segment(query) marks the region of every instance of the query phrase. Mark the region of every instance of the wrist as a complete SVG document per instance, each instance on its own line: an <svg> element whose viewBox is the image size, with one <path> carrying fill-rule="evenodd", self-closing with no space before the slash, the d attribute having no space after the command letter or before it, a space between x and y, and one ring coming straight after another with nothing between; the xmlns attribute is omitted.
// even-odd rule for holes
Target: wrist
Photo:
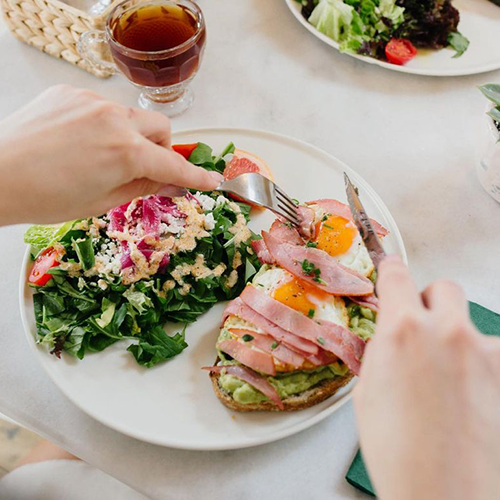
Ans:
<svg viewBox="0 0 500 500"><path fill-rule="evenodd" d="M28 198L30 194L27 186L18 185L22 183L19 178L19 163L16 159L16 155L12 150L11 144L0 143L0 226L4 226L19 223L28 222L25 217L25 212L22 207L30 203Z"/></svg>

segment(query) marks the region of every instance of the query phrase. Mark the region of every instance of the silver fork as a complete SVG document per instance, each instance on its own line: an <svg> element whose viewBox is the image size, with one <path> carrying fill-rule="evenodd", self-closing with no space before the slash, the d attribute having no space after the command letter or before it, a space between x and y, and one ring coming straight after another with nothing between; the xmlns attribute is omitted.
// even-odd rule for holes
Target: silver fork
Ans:
<svg viewBox="0 0 500 500"><path fill-rule="evenodd" d="M295 226L300 226L300 221L297 212L297 204L276 184L265 177L257 173L246 173L229 180L223 181L216 190L233 194L256 205L266 208Z"/></svg>

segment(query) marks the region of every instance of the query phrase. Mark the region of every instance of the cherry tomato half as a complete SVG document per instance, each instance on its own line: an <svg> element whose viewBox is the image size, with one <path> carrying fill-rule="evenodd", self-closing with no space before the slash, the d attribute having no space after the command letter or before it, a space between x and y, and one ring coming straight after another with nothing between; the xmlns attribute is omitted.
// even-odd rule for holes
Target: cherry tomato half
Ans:
<svg viewBox="0 0 500 500"><path fill-rule="evenodd" d="M182 155L187 161L194 150L198 146L198 142L193 144L183 144L173 145L172 148L174 151L181 155Z"/></svg>
<svg viewBox="0 0 500 500"><path fill-rule="evenodd" d="M393 64L399 65L403 65L413 59L417 53L417 49L409 40L403 39L398 39L392 38L386 46L385 51L386 56L388 61Z"/></svg>
<svg viewBox="0 0 500 500"><path fill-rule="evenodd" d="M37 258L32 269L28 279L29 282L36 285L41 286L45 285L52 277L52 275L47 273L48 270L58 265L59 254L52 246L42 252Z"/></svg>

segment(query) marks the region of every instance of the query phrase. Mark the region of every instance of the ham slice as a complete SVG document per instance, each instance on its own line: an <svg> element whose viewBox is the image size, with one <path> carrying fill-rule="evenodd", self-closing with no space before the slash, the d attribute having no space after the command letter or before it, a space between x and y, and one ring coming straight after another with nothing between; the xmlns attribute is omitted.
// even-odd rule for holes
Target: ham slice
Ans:
<svg viewBox="0 0 500 500"><path fill-rule="evenodd" d="M314 225L315 214L314 210L308 207L303 206L299 206L297 210L299 216L300 224L299 229L299 233L303 236L309 239L314 237L315 226Z"/></svg>
<svg viewBox="0 0 500 500"><path fill-rule="evenodd" d="M362 296L372 294L374 290L373 284L369 279L338 263L335 259L325 252L319 249L292 245L275 237L269 233L262 231L264 241L268 250L278 265L282 267L299 278L324 291L338 296ZM306 260L321 272L318 276L304 274L302 263Z"/></svg>
<svg viewBox="0 0 500 500"><path fill-rule="evenodd" d="M308 355L306 358L310 363L316 366L325 366L339 361L339 358L332 353L323 349L320 349L317 355Z"/></svg>
<svg viewBox="0 0 500 500"><path fill-rule="evenodd" d="M299 337L277 326L273 321L266 318L244 303L242 299L239 297L229 303L223 314L222 325L224 325L226 319L231 315L237 316L261 329L276 340L284 343L288 346L292 347L301 353L314 354L318 353L318 346L308 340Z"/></svg>
<svg viewBox="0 0 500 500"><path fill-rule="evenodd" d="M268 250L263 240L259 239L260 240L252 240L251 244L253 249L257 256L257 257L262 264L273 264L274 260Z"/></svg>
<svg viewBox="0 0 500 500"><path fill-rule="evenodd" d="M283 411L284 408L283 403L280 398L278 393L274 387L262 376L251 370L241 366L231 365L223 366L203 367L202 369L215 373L219 373L224 372L246 382L266 396Z"/></svg>
<svg viewBox="0 0 500 500"><path fill-rule="evenodd" d="M348 220L353 221L352 213L348 205L344 204L337 200L331 199L321 199L313 201L306 203L309 205L316 205L322 208L332 215L336 215ZM388 234L388 230L379 223L373 219L370 219L372 226L379 236L383 237Z"/></svg>
<svg viewBox="0 0 500 500"><path fill-rule="evenodd" d="M340 358L357 376L359 372L361 359L364 352L365 342L347 328L336 324L324 321L316 321L274 299L252 285L247 285L239 298L250 307L282 329L316 344Z"/></svg>
<svg viewBox="0 0 500 500"><path fill-rule="evenodd" d="M304 242L297 230L288 226L277 218L270 228L270 233L278 239L286 241L291 244L303 246ZM263 264L273 264L276 262L270 253L263 239L258 240L254 240L251 242L253 250L254 250L259 260Z"/></svg>
<svg viewBox="0 0 500 500"><path fill-rule="evenodd" d="M306 359L303 355L297 353L282 343L277 343L274 338L266 334L261 334L250 330L231 328L229 332L241 338L245 335L250 335L254 338L247 343L253 345L266 353L270 354L277 360L292 366L296 369L301 368ZM316 366L320 366L320 364L316 364Z"/></svg>
<svg viewBox="0 0 500 500"><path fill-rule="evenodd" d="M369 309L373 311L378 313L378 298L373 294L371 295L364 296L358 297L349 297L352 301L361 306Z"/></svg>
<svg viewBox="0 0 500 500"><path fill-rule="evenodd" d="M242 364L259 372L269 375L276 375L276 371L273 358L270 354L254 349L251 346L237 340L231 339L221 341L217 345L218 349L227 354Z"/></svg>
<svg viewBox="0 0 500 500"><path fill-rule="evenodd" d="M271 235L290 244L303 246L305 243L296 229L277 219L272 225L269 231Z"/></svg>

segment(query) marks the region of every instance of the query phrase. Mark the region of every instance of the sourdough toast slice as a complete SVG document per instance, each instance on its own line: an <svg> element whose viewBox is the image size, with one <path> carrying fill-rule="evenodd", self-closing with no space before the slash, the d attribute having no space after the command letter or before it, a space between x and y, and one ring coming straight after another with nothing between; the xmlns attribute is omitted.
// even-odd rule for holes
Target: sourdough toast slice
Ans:
<svg viewBox="0 0 500 500"><path fill-rule="evenodd" d="M299 411L311 407L320 403L333 395L340 389L349 383L354 375L350 371L346 375L332 379L323 381L311 388L299 394L290 396L282 400L285 409L280 410L276 405L268 401L258 403L242 404L235 401L230 394L222 389L219 384L219 380L220 374L214 373L210 373L211 382L215 393L223 405L235 411L243 412L264 411ZM219 362L219 358L217 358L215 365Z"/></svg>

